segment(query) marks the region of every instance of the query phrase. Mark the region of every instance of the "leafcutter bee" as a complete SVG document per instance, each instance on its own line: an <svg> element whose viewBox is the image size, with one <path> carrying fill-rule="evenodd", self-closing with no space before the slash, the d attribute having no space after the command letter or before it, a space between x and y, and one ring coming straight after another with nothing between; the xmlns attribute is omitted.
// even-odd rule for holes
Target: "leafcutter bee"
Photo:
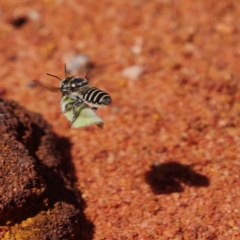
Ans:
<svg viewBox="0 0 240 240"><path fill-rule="evenodd" d="M58 76L47 73L50 76L56 78L60 80L60 88L56 88L48 86L39 82L40 81L35 81L37 84L52 91L61 91L62 95L62 100L64 98L63 97L67 97L75 101L66 104L63 112L67 111L71 107L73 111L73 117L71 121L71 124L75 121L78 116L75 109L83 104L89 105L88 106L92 107L92 109L96 111L99 108L110 104L112 100L110 95L106 92L90 85L88 79L88 72L85 77L86 78L84 78L77 76L67 76L66 64L65 66L65 78L63 79L59 78Z"/></svg>

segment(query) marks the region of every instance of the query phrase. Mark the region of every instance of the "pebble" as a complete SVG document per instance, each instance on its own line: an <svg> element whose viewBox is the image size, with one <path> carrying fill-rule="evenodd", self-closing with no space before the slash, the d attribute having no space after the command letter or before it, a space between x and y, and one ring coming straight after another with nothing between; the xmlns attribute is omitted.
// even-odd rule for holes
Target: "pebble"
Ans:
<svg viewBox="0 0 240 240"><path fill-rule="evenodd" d="M122 72L123 76L127 78L132 80L136 80L142 75L143 71L143 67L139 65L134 65L132 66L131 66L127 68L125 68Z"/></svg>
<svg viewBox="0 0 240 240"><path fill-rule="evenodd" d="M41 17L40 13L33 9L32 9L30 10L29 10L27 15L30 20L34 21L38 21Z"/></svg>
<svg viewBox="0 0 240 240"><path fill-rule="evenodd" d="M192 56L195 51L196 50L194 45L190 43L189 43L185 44L185 45L183 49L183 52L184 56L188 57Z"/></svg>
<svg viewBox="0 0 240 240"><path fill-rule="evenodd" d="M10 21L9 21L12 26L16 28L20 28L25 25L28 21L29 20L27 16L25 15L18 15L20 16L15 16L10 19Z"/></svg>
<svg viewBox="0 0 240 240"><path fill-rule="evenodd" d="M67 68L68 72L72 73L73 72L77 72L85 69L89 67L91 64L89 56L85 54L79 54L75 56L74 56L67 65Z"/></svg>
<svg viewBox="0 0 240 240"><path fill-rule="evenodd" d="M31 82L28 82L27 85L29 88L35 88L36 86L36 82L35 84L32 80Z"/></svg>
<svg viewBox="0 0 240 240"><path fill-rule="evenodd" d="M137 45L136 45L132 47L131 50L133 54L137 55L141 54L142 50L142 47Z"/></svg>

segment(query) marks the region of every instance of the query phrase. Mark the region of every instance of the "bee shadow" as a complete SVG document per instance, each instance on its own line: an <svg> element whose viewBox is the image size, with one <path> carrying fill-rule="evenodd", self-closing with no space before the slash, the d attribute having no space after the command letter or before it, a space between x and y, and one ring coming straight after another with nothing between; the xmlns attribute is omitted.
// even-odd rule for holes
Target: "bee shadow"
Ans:
<svg viewBox="0 0 240 240"><path fill-rule="evenodd" d="M152 166L150 171L146 172L145 177L147 183L151 186L152 190L155 194L168 194L176 192L183 192L184 190L183 184L190 186L197 187L208 187L210 183L209 179L205 176L194 171L191 165L186 165L176 162L168 162L157 166L153 165Z"/></svg>

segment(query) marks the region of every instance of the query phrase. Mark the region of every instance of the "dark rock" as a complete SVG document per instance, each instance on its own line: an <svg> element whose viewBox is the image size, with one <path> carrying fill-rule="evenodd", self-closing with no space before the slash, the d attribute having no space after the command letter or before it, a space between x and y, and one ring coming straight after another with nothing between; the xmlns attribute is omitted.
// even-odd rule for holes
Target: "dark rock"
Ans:
<svg viewBox="0 0 240 240"><path fill-rule="evenodd" d="M93 227L91 223L86 220L83 214L84 203L75 185L74 169L71 163L71 158L70 151L71 145L67 139L58 137L52 132L51 128L42 118L39 114L30 112L16 103L12 101L0 99L0 202L0 226L6 226L8 230L2 239L14 239L17 237L22 240L29 239L92 239L93 231Z"/></svg>

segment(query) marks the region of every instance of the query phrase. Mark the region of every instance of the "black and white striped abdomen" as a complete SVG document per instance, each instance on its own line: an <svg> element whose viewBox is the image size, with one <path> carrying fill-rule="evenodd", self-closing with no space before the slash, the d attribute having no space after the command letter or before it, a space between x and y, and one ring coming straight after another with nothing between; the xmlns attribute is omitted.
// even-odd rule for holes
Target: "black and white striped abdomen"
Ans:
<svg viewBox="0 0 240 240"><path fill-rule="evenodd" d="M82 99L83 97L84 102L95 107L101 107L105 105L109 105L111 102L111 98L109 94L102 90L94 87L92 87L88 89L83 93Z"/></svg>

